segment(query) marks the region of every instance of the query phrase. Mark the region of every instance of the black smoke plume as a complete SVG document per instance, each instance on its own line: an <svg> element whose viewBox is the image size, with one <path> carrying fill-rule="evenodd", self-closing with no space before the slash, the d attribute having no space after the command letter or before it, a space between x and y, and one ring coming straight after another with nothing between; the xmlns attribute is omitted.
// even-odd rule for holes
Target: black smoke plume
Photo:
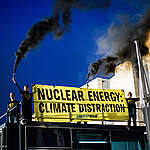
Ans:
<svg viewBox="0 0 150 150"><path fill-rule="evenodd" d="M44 38L47 33L52 32L53 32L55 35L59 27L58 21L54 18L49 18L49 19L42 21L36 24L32 27L27 35L27 39L22 42L20 46L18 51L16 53L16 60L14 69L14 73L15 73L18 66L18 65L22 59L23 58L24 58L27 52L32 48L33 48L39 44Z"/></svg>
<svg viewBox="0 0 150 150"><path fill-rule="evenodd" d="M17 68L21 61L30 50L40 44L45 37L48 33L53 33L56 38L58 39L62 37L65 31L67 31L70 25L71 21L71 8L74 7L81 9L85 9L102 8L109 6L110 2L110 0L105 0L101 2L98 0L91 0L87 1L81 0L56 0L55 4L54 5L54 11L53 16L49 18L35 24L29 31L27 35L27 38L23 41L22 42L17 52L16 53L16 58L14 68L14 73L16 72ZM60 22L60 17L62 17L62 19L63 27L62 24Z"/></svg>
<svg viewBox="0 0 150 150"><path fill-rule="evenodd" d="M62 8L58 10L56 9L54 10L54 14L53 16L35 24L29 31L27 35L27 38L23 41L22 42L17 52L16 53L16 59L14 67L14 73L16 72L17 68L21 61L25 56L27 52L28 52L33 48L40 44L47 34L51 32L52 33L53 33L56 38L61 38L63 36L65 28L66 29L68 28L71 21L71 13L70 11L71 7L63 6ZM60 25L59 21L59 17L62 12L63 20L62 18L64 25L64 29ZM57 5L59 4L60 6L60 3L57 3Z"/></svg>
<svg viewBox="0 0 150 150"><path fill-rule="evenodd" d="M109 76L112 72L114 75L115 69L115 67L122 63L126 62L124 61L129 61L133 63L133 65L137 65L135 64L136 60L135 49L134 40L138 40L139 42L140 51L142 56L147 55L149 52L148 48L145 46L145 42L147 37L147 34L150 29L150 9L148 10L147 10L145 14L139 19L138 23L134 24L129 22L125 24L117 25L112 25L105 36L101 38L101 40L105 46L110 44L112 46L110 50L105 49L105 51L111 51L112 54L109 57L109 53L106 57L95 62L90 65L88 74L87 78L90 79L99 74L99 75L104 76Z"/></svg>

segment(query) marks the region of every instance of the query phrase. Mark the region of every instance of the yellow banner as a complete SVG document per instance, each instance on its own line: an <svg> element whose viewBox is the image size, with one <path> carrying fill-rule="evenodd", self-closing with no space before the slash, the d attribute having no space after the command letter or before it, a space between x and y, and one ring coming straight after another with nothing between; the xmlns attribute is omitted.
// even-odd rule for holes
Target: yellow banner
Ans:
<svg viewBox="0 0 150 150"><path fill-rule="evenodd" d="M33 88L34 109L35 117L35 121L50 122L65 122L92 121L114 120L119 121L125 121L129 119L128 112L128 108L124 93L123 91L119 90L114 90L106 89L108 90L98 89L90 89L80 88L68 87L58 86L38 85L34 85Z"/></svg>

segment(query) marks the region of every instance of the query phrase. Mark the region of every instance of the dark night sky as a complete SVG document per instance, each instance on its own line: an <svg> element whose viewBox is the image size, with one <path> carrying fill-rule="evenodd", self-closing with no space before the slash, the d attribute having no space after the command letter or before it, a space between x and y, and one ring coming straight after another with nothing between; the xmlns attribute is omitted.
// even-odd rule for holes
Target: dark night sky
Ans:
<svg viewBox="0 0 150 150"><path fill-rule="evenodd" d="M135 0L131 1L127 0L112 0L110 4L107 8L84 10L80 10L76 8L72 8L72 22L69 31L65 33L61 39L57 40L51 35L53 34L48 34L39 46L28 53L24 60L20 64L16 73L16 78L18 82L22 87L26 84L43 84L64 86L68 86L79 87L86 83L86 78L88 71L89 64L93 62L98 58L102 58L103 54L97 55L98 48L97 40L105 33L112 23L116 21L117 17L121 15L127 15L134 16L138 15L143 12L146 4L148 4L149 0ZM20 45L21 41L25 39L27 33L32 26L43 19L52 15L53 9L54 0L0 0L0 16L1 20L0 29L0 47L1 45L0 54L0 99L1 105L0 110L0 114L2 114L6 111L6 107L9 100L9 93L14 91L17 95L16 97L19 101L21 98L17 89L11 80L15 58L15 53ZM88 0L80 0L84 3L88 3Z"/></svg>

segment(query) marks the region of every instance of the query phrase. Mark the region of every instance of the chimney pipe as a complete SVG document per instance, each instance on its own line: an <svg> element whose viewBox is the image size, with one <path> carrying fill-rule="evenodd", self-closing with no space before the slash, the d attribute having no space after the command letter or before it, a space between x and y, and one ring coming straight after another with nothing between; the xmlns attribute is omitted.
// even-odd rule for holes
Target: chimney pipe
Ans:
<svg viewBox="0 0 150 150"><path fill-rule="evenodd" d="M134 41L136 49L136 54L138 63L139 73L139 88L140 92L139 90L140 96L140 103L142 111L143 111L144 121L146 125L147 134L148 144L148 149L150 149L150 122L149 124L150 118L150 114L148 112L149 108L150 110L149 106L150 94L150 89L147 76L146 75L143 65L141 56L138 44L138 41L136 40Z"/></svg>

